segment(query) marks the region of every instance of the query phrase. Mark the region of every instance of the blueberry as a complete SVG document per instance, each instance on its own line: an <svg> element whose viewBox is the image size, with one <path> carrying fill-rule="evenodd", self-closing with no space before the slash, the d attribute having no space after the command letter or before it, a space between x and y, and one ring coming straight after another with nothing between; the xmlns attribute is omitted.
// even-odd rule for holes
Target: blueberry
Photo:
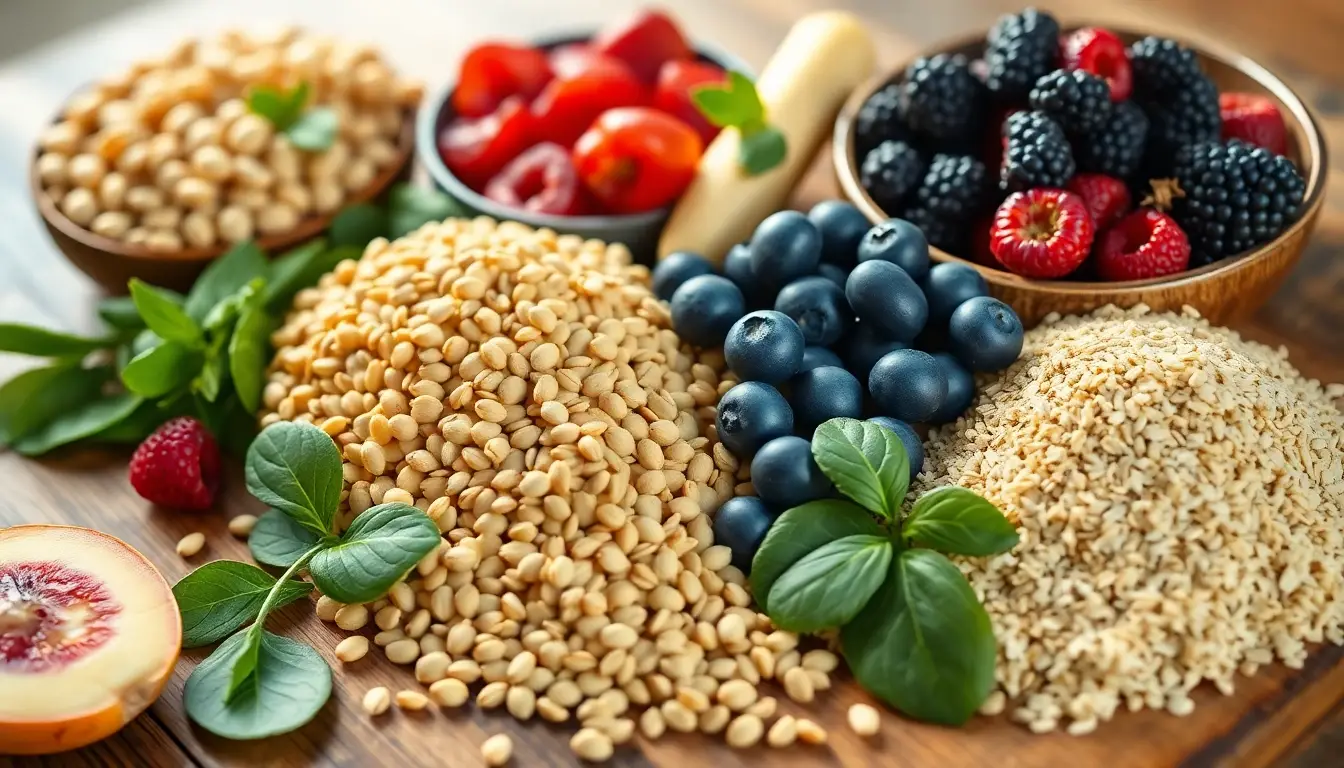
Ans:
<svg viewBox="0 0 1344 768"><path fill-rule="evenodd" d="M820 230L822 241L822 262L847 270L855 265L859 243L870 227L868 220L853 204L839 200L827 200L817 204L808 212L808 219Z"/></svg>
<svg viewBox="0 0 1344 768"><path fill-rule="evenodd" d="M906 451L910 469L910 481L913 481L922 469L924 454L923 444L915 430L908 424L897 419L885 416L879 416L869 419L869 421L891 430L901 439Z"/></svg>
<svg viewBox="0 0 1344 768"><path fill-rule="evenodd" d="M944 352L932 354L947 382L947 393L942 406L928 421L933 424L943 424L953 422L968 409L975 395L975 384L972 374L951 354Z"/></svg>
<svg viewBox="0 0 1344 768"><path fill-rule="evenodd" d="M719 404L716 424L719 438L729 450L742 459L753 455L760 446L777 437L793 434L793 413L787 401L773 386L759 382L744 382L733 387L723 396Z"/></svg>
<svg viewBox="0 0 1344 768"><path fill-rule="evenodd" d="M829 263L823 263L818 266L818 275L833 282L843 290L849 274L849 270Z"/></svg>
<svg viewBox="0 0 1344 768"><path fill-rule="evenodd" d="M927 303L918 285L903 269L888 261L874 260L860 263L851 273L846 283L845 294L853 311L864 324L870 324L886 337L908 343L923 329L928 315Z"/></svg>
<svg viewBox="0 0 1344 768"><path fill-rule="evenodd" d="M890 219L869 229L858 245L857 254L859 262L878 260L890 262L902 268L916 282L921 282L930 270L929 247L924 234L916 225L901 219Z"/></svg>
<svg viewBox="0 0 1344 768"><path fill-rule="evenodd" d="M652 285L655 295L664 300L670 300L675 290L692 277L714 273L713 267L709 261L698 254L687 252L675 252L658 261L652 272Z"/></svg>
<svg viewBox="0 0 1344 768"><path fill-rule="evenodd" d="M700 347L716 347L722 344L730 327L745 313L743 294L729 279L715 275L700 275L689 279L676 289L671 300L671 313L673 326L682 339Z"/></svg>
<svg viewBox="0 0 1344 768"><path fill-rule="evenodd" d="M766 299L766 292L761 282L756 279L752 271L750 247L746 244L738 244L731 247L725 257L721 271L742 291L748 309L757 309L773 304L773 295Z"/></svg>
<svg viewBox="0 0 1344 768"><path fill-rule="evenodd" d="M820 261L822 246L821 233L801 212L788 210L770 214L754 231L750 245L753 275L763 283L776 289L798 278L814 274Z"/></svg>
<svg viewBox="0 0 1344 768"><path fill-rule="evenodd" d="M751 462L751 475L754 487L762 499L776 509L786 509L829 496L833 486L813 459L808 440L794 436L786 436L772 440L760 449Z"/></svg>
<svg viewBox="0 0 1344 768"><path fill-rule="evenodd" d="M720 506L714 516L713 529L715 544L727 546L732 551L731 563L745 574L749 574L752 561L762 541L774 520L774 516L760 498L753 496L738 496L728 500Z"/></svg>
<svg viewBox="0 0 1344 768"><path fill-rule="evenodd" d="M807 347L804 351L800 373L822 366L844 367L844 363L836 353L824 347Z"/></svg>
<svg viewBox="0 0 1344 768"><path fill-rule="evenodd" d="M799 372L805 347L804 333L790 317L780 312L771 310L759 310L747 314L732 325L724 343L724 355L729 367L742 381L761 381L773 384L784 380Z"/></svg>
<svg viewBox="0 0 1344 768"><path fill-rule="evenodd" d="M780 291L775 302L775 309L793 319L801 330L808 346L828 346L839 340L852 321L853 315L845 296L843 289L827 278L819 276L810 276L791 282Z"/></svg>
<svg viewBox="0 0 1344 768"><path fill-rule="evenodd" d="M832 366L822 366L800 373L791 380L791 395L789 399L794 412L795 430L799 435L810 436L820 424L832 418L842 417L857 418L862 415L863 399L863 388L856 377L844 368Z"/></svg>
<svg viewBox="0 0 1344 768"><path fill-rule="evenodd" d="M976 371L1002 371L1016 361L1022 350L1024 330L1020 320L1011 307L998 300L983 295L965 301L953 312L949 322L949 348L963 364Z"/></svg>
<svg viewBox="0 0 1344 768"><path fill-rule="evenodd" d="M929 354L916 350L898 350L889 353L876 362L870 374L868 386L880 410L885 414L911 423L926 421L942 407L947 394L947 382L937 362Z"/></svg>
<svg viewBox="0 0 1344 768"><path fill-rule="evenodd" d="M878 360L891 351L908 348L906 344L886 338L869 325L860 323L854 331L846 338L843 352L846 368L864 384L868 381L870 371Z"/></svg>
<svg viewBox="0 0 1344 768"><path fill-rule="evenodd" d="M930 269L927 277L922 286L929 308L929 325L945 329L954 310L962 303L972 298L988 295L988 285L978 271L969 265L949 262L936 265Z"/></svg>

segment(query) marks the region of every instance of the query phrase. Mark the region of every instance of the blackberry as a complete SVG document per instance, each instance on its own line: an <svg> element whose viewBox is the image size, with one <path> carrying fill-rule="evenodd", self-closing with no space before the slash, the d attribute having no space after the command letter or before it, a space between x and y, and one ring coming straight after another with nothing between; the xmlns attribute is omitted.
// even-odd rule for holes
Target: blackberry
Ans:
<svg viewBox="0 0 1344 768"><path fill-rule="evenodd" d="M988 33L984 55L987 67L986 87L1000 102L1008 104L1022 102L1039 79L1055 68L1060 30L1058 22L1049 13L1029 8L1020 13L1002 16Z"/></svg>
<svg viewBox="0 0 1344 768"><path fill-rule="evenodd" d="M918 59L906 69L902 92L901 107L906 123L914 132L937 142L961 142L972 138L982 121L985 105L984 85L971 73L966 56L939 54L932 57Z"/></svg>
<svg viewBox="0 0 1344 768"><path fill-rule="evenodd" d="M1100 173L1124 180L1131 180L1139 170L1143 159L1149 130L1149 120L1140 107L1132 102L1126 101L1114 105L1111 117L1100 129L1084 136L1074 143L1073 148L1079 172Z"/></svg>
<svg viewBox="0 0 1344 768"><path fill-rule="evenodd" d="M987 189L987 171L984 163L972 157L946 154L939 154L934 156L916 196L917 206L944 220L964 222L980 211L984 206Z"/></svg>
<svg viewBox="0 0 1344 768"><path fill-rule="evenodd" d="M1056 120L1070 134L1084 134L1097 130L1105 124L1112 114L1112 105L1109 86L1104 78L1082 70L1056 70L1038 79L1029 96L1029 103L1032 109L1044 112Z"/></svg>
<svg viewBox="0 0 1344 768"><path fill-rule="evenodd" d="M901 217L920 228L930 245L952 254L965 253L970 225L964 220L954 220L939 216L926 208L916 207L905 212Z"/></svg>
<svg viewBox="0 0 1344 768"><path fill-rule="evenodd" d="M1142 102L1162 101L1175 94L1192 81L1205 78L1194 52L1173 40L1150 36L1132 44L1129 53L1134 85L1134 98Z"/></svg>
<svg viewBox="0 0 1344 768"><path fill-rule="evenodd" d="M1000 186L1004 191L1011 192L1040 187L1062 188L1075 173L1076 167L1070 146L1061 126L1042 112L1018 112L1009 116L1003 128L1007 143L1000 173Z"/></svg>
<svg viewBox="0 0 1344 768"><path fill-rule="evenodd" d="M1150 121L1148 144L1149 162L1156 171L1169 168L1178 151L1188 145L1217 141L1222 133L1218 91L1213 83L1202 75L1198 78L1187 82L1182 89L1163 102L1146 104L1145 109Z"/></svg>
<svg viewBox="0 0 1344 768"><path fill-rule="evenodd" d="M897 140L906 141L909 137L909 130L905 125L901 110L901 85L893 83L884 86L868 98L859 110L855 119L855 148L856 156L861 158L885 140Z"/></svg>
<svg viewBox="0 0 1344 768"><path fill-rule="evenodd" d="M904 141L887 140L882 142L865 156L860 171L861 184L882 210L890 214L898 211L906 197L917 189L925 173L926 163L920 153Z"/></svg>
<svg viewBox="0 0 1344 768"><path fill-rule="evenodd" d="M1184 230L1191 244L1193 261L1202 264L1245 251L1272 240L1297 219L1305 190L1305 182L1292 162L1263 148L1235 139L1224 142L1205 142L1184 147L1176 156L1175 175L1185 195L1175 199L1172 214Z"/></svg>

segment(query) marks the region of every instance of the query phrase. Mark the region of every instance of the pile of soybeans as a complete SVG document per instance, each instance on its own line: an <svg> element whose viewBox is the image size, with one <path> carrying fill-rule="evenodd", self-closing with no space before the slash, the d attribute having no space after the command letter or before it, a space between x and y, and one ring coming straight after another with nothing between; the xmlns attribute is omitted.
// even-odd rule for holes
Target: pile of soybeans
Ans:
<svg viewBox="0 0 1344 768"><path fill-rule="evenodd" d="M931 436L921 486L962 485L995 502L1019 527L1022 543L1009 554L960 564L990 614L1000 647L998 685L983 711L1013 710L1012 717L1035 731L1089 732L1120 709L1163 708L1178 716L1192 712L1190 692L1204 680L1231 694L1237 673L1248 675L1277 659L1291 667L1302 666L1309 643L1344 641L1344 419L1335 402L1344 389L1303 379L1280 352L1211 326L1189 308L1181 315L1151 313L1141 306L1125 312L1110 306L1085 317L1051 318L1027 336L1022 359L984 386L970 413Z"/></svg>

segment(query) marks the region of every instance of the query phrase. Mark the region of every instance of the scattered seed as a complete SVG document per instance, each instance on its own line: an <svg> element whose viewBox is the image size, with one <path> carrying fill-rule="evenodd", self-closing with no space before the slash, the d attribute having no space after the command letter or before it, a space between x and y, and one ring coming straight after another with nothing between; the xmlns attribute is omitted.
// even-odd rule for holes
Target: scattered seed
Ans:
<svg viewBox="0 0 1344 768"><path fill-rule="evenodd" d="M817 745L824 744L828 741L828 736L825 729L811 720L801 718L796 721L796 727L798 739L808 744Z"/></svg>
<svg viewBox="0 0 1344 768"><path fill-rule="evenodd" d="M245 539L249 536L256 524L257 520L257 516L249 514L242 514L231 518L228 522L228 529L233 536L240 538Z"/></svg>
<svg viewBox="0 0 1344 768"><path fill-rule="evenodd" d="M482 756L487 766L494 768L505 765L511 759L513 748L513 742L507 734L496 734L483 741L481 748Z"/></svg>
<svg viewBox="0 0 1344 768"><path fill-rule="evenodd" d="M344 663L352 663L364 657L368 652L370 644L367 637L360 635L354 635L344 639L336 645L334 653L338 660Z"/></svg>
<svg viewBox="0 0 1344 768"><path fill-rule="evenodd" d="M437 704L444 707L455 708L463 706L469 697L469 690L466 683L454 678L444 678L431 684L429 688L430 698Z"/></svg>
<svg viewBox="0 0 1344 768"><path fill-rule="evenodd" d="M776 748L781 748L793 745L798 735L797 722L793 716L787 714L780 717L770 728L766 736L766 741L769 746Z"/></svg>
<svg viewBox="0 0 1344 768"><path fill-rule="evenodd" d="M184 558L192 557L201 552L205 545L205 537L203 533L199 532L194 532L188 534L179 540L176 545L176 551L178 555Z"/></svg>
<svg viewBox="0 0 1344 768"><path fill-rule="evenodd" d="M764 724L760 718L750 714L743 714L734 719L728 724L725 738L730 747L742 749L754 746L759 742L764 732Z"/></svg>
<svg viewBox="0 0 1344 768"><path fill-rule="evenodd" d="M592 728L582 728L570 739L570 746L573 752L581 759L591 762L602 762L610 759L614 753L614 745L609 736L599 730Z"/></svg>
<svg viewBox="0 0 1344 768"><path fill-rule="evenodd" d="M365 712L371 716L377 716L386 713L391 706L392 698L389 689L385 687L376 687L366 692L362 700L362 706Z"/></svg>
<svg viewBox="0 0 1344 768"><path fill-rule="evenodd" d="M395 696L395 702L398 707L405 711L421 711L428 707L430 702L427 696L417 691L407 690L401 690Z"/></svg>
<svg viewBox="0 0 1344 768"><path fill-rule="evenodd" d="M878 710L868 704L856 703L850 707L847 713L847 720L852 730L857 734L864 737L870 737L877 734L880 729L880 716Z"/></svg>

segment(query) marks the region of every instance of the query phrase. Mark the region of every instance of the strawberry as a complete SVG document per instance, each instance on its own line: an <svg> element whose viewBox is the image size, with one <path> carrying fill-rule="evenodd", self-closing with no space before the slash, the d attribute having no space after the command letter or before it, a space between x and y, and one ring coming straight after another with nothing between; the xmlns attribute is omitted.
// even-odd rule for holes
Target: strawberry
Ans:
<svg viewBox="0 0 1344 768"><path fill-rule="evenodd" d="M200 422L190 417L179 417L166 422L140 444L133 455L129 466L129 480L139 495L151 502L165 507L188 510L205 510L212 505L220 480L220 455L215 440Z"/></svg>
<svg viewBox="0 0 1344 768"><path fill-rule="evenodd" d="M1059 189L1035 188L1026 191L1013 193L997 209L990 231L990 249L996 259L1007 269L1024 277L1050 279L1063 277L1076 269L1086 258L1094 237L1094 223L1081 196Z"/></svg>
<svg viewBox="0 0 1344 768"><path fill-rule="evenodd" d="M1111 229L1101 235L1095 259L1098 275L1106 281L1140 280L1168 275L1184 271L1188 267L1191 249L1186 235L1175 221L1167 214L1151 209L1141 209L1124 218Z"/></svg>
<svg viewBox="0 0 1344 768"><path fill-rule="evenodd" d="M1115 33L1102 28L1086 27L1073 32L1061 40L1061 62L1064 69L1085 71L1105 79L1110 87L1112 103L1128 100L1133 88L1133 76L1126 45Z"/></svg>
<svg viewBox="0 0 1344 768"><path fill-rule="evenodd" d="M1261 146L1280 156L1287 153L1286 127L1281 113L1275 102L1265 96L1249 93L1225 92L1219 95L1220 114L1222 121L1222 138L1226 140L1236 138Z"/></svg>
<svg viewBox="0 0 1344 768"><path fill-rule="evenodd" d="M1127 213L1130 208L1131 200L1128 189L1123 181L1101 174L1081 173L1073 176L1066 188L1082 197L1093 220L1096 230L1105 230Z"/></svg>

